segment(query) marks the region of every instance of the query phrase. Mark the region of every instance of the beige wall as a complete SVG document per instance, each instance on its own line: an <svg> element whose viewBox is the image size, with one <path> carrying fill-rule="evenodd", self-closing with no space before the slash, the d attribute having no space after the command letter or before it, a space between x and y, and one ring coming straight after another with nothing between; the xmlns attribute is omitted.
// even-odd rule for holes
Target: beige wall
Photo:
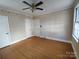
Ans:
<svg viewBox="0 0 79 59"><path fill-rule="evenodd" d="M71 8L72 9L68 9L56 12L45 15L39 16L34 19L34 25L35 23L34 27L34 31L35 29L34 34L36 35L40 35L46 37L57 38L62 40L66 40L66 41L70 39L71 37L71 30L72 26L73 14L73 9ZM42 25L41 29L40 26L40 25ZM41 34L38 33L39 31L40 33Z"/></svg>
<svg viewBox="0 0 79 59"><path fill-rule="evenodd" d="M23 39L27 38L32 35L32 34L31 30L32 32L31 27L31 19L32 21L31 17L29 17L19 14L5 11L1 11L0 9L0 15L3 15L4 17L4 15L9 17L8 21L9 20L10 31L11 35L11 43L14 43Z"/></svg>

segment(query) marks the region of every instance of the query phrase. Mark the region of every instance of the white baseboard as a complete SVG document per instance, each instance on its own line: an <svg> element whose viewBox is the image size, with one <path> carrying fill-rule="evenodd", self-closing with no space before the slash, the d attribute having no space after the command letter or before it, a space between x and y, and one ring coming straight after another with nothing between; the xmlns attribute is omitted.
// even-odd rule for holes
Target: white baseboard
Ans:
<svg viewBox="0 0 79 59"><path fill-rule="evenodd" d="M79 59L75 48L72 42L71 42L74 52L74 53L76 57L76 59Z"/></svg>
<svg viewBox="0 0 79 59"><path fill-rule="evenodd" d="M10 43L3 47L0 47L1 48L3 48L16 43L26 39L33 36L34 35L29 35L31 36L27 36L23 38L20 38L20 39Z"/></svg>
<svg viewBox="0 0 79 59"><path fill-rule="evenodd" d="M63 42L67 43L71 43L71 42L66 40L54 38L50 37L40 36L36 35L39 37L46 38L52 40Z"/></svg>
<svg viewBox="0 0 79 59"><path fill-rule="evenodd" d="M70 41L59 39L49 37L45 37L51 40L54 40L67 43L70 43Z"/></svg>
<svg viewBox="0 0 79 59"><path fill-rule="evenodd" d="M15 43L19 42L26 39L30 37L32 37L32 35L25 37L15 41L10 43L9 45L11 45Z"/></svg>

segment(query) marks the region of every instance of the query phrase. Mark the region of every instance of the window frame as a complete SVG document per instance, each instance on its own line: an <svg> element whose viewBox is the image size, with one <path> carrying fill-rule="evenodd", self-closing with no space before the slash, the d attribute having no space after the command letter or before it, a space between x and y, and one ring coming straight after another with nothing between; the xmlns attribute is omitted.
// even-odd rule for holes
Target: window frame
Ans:
<svg viewBox="0 0 79 59"><path fill-rule="evenodd" d="M78 16L77 12L78 12L79 5L78 3L74 9L74 15L73 26L73 31L72 35L73 37L76 41L78 44L79 38L77 38L77 36L75 34L75 26L78 22L79 24L79 20L77 18L77 14Z"/></svg>

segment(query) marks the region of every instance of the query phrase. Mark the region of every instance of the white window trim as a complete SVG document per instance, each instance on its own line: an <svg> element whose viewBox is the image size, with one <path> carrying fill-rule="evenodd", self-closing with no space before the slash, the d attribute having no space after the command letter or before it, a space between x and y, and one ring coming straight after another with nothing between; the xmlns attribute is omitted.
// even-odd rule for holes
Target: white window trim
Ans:
<svg viewBox="0 0 79 59"><path fill-rule="evenodd" d="M72 35L78 44L78 39L76 38L74 34L72 34Z"/></svg>
<svg viewBox="0 0 79 59"><path fill-rule="evenodd" d="M76 16L76 8L79 8L79 4L77 4L74 9L74 15L73 26L73 33L74 31L74 27ZM76 41L78 44L79 40L75 37L74 33L72 35L73 37Z"/></svg>

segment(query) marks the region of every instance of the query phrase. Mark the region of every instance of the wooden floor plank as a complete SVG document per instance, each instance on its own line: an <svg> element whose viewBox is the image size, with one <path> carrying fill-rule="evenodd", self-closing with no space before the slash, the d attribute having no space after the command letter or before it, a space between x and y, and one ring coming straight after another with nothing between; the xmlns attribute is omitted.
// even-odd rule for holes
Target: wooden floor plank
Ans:
<svg viewBox="0 0 79 59"><path fill-rule="evenodd" d="M76 59L74 53L74 52L70 43L58 42L59 41L49 40L44 38L36 37L35 36L30 38L17 43L5 48L0 51L0 59Z"/></svg>

